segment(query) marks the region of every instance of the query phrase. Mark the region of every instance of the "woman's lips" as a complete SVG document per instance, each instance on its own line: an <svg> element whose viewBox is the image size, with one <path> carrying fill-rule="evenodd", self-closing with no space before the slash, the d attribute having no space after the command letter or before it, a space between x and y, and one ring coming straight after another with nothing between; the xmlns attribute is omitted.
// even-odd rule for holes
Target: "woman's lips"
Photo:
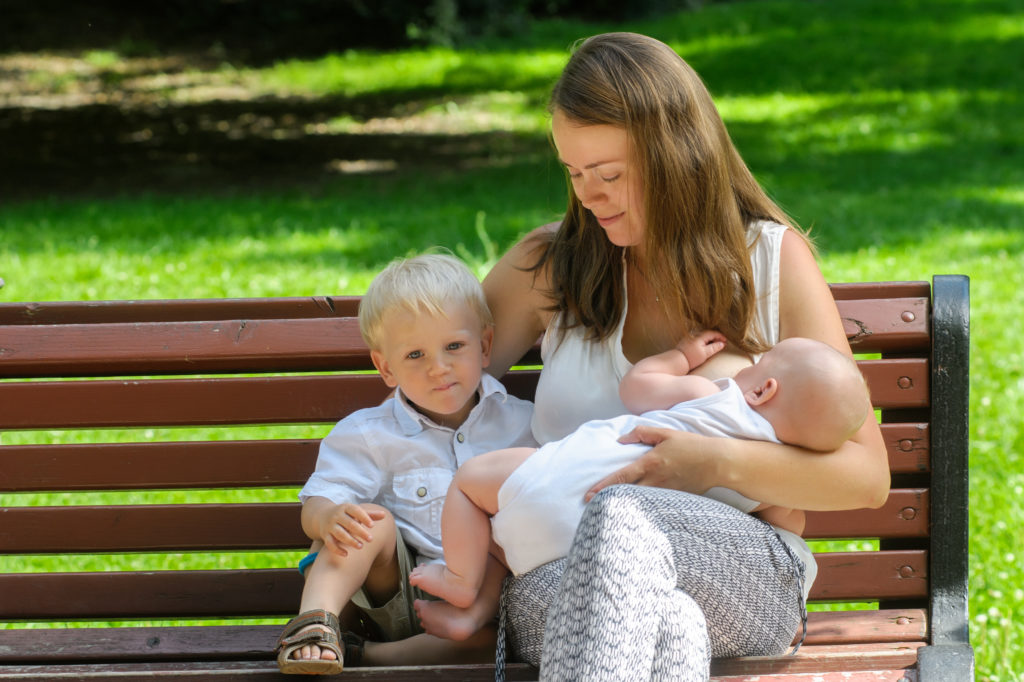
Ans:
<svg viewBox="0 0 1024 682"><path fill-rule="evenodd" d="M599 223L602 227L606 227L612 224L621 218L624 214L624 212L612 216L603 218L595 216Z"/></svg>

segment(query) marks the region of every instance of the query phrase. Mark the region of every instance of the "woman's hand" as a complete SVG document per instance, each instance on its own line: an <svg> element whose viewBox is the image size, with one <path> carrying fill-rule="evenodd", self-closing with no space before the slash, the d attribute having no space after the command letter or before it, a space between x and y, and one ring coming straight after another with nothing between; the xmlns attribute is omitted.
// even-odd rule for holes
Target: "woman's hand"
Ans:
<svg viewBox="0 0 1024 682"><path fill-rule="evenodd" d="M719 448L728 445L728 439L716 438L665 428L646 426L640 426L619 439L619 443L630 444L642 443L653 446L650 450L633 462L606 477L590 488L583 498L586 503L598 492L606 487L617 484L634 484L666 488L700 494L717 484L716 477L718 473L716 463L721 461Z"/></svg>

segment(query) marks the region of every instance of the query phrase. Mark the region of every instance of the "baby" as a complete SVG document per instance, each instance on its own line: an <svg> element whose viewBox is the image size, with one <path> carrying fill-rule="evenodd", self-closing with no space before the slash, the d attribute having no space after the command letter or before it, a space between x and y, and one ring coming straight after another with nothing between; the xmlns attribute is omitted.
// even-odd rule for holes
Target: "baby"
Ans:
<svg viewBox="0 0 1024 682"><path fill-rule="evenodd" d="M504 562L517 575L567 554L582 513L585 494L594 483L638 458L651 446L619 443L620 437L642 424L716 436L779 441L822 452L834 451L858 430L871 410L866 385L853 359L825 344L805 338L787 338L765 353L759 362L743 369L732 379L711 380L687 373L723 348L726 340L719 332L707 331L679 343L675 349L641 360L623 377L619 394L627 408L638 414L588 422L567 437L538 448L511 448L479 456L460 467L448 492L442 516L442 539L446 565L432 564L415 568L409 582L459 607L473 603L484 575L492 531ZM726 488L712 488L704 494L747 512L757 511L768 522L796 535L803 531L803 511L762 505Z"/></svg>

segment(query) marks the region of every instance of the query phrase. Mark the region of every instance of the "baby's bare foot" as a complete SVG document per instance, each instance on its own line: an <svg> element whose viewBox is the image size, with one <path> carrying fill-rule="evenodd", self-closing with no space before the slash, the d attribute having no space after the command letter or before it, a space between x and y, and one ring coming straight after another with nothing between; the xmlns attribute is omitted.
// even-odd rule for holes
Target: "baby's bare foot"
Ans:
<svg viewBox="0 0 1024 682"><path fill-rule="evenodd" d="M457 608L446 601L414 600L414 608L426 633L442 638L458 641L463 641L473 635L484 625L470 609Z"/></svg>
<svg viewBox="0 0 1024 682"><path fill-rule="evenodd" d="M464 584L461 578L450 571L442 564L433 563L417 566L410 574L409 583L458 607L464 608L470 605L476 600L477 590Z"/></svg>

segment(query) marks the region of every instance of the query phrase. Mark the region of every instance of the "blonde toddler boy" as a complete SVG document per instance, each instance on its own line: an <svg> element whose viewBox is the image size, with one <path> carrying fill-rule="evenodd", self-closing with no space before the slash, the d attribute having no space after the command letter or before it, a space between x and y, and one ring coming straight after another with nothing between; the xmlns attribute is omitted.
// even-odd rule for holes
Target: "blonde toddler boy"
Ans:
<svg viewBox="0 0 1024 682"><path fill-rule="evenodd" d="M397 391L381 405L354 412L336 425L321 444L315 470L300 493L302 528L313 542L310 554L300 565L306 575L299 616L287 623L278 645L278 665L284 673L329 674L342 671L347 643L349 658L362 655L361 645L350 635L342 636L338 616L351 600L371 620L391 643L375 645L380 648L400 644L404 661L455 661L473 645L478 655L493 651L493 633L475 632L493 617L505 569L494 560L480 583L486 586L476 609L447 613L450 627L444 634L463 641L453 643L422 633L413 604L415 593L408 583L408 574L418 560L438 560L442 555L440 520L446 492L458 467L482 453L508 447L535 445L530 429L532 404L507 394L500 382L482 372L489 362L494 325L478 280L460 261L448 255L432 254L393 262L373 280L359 307L360 330L383 381Z"/></svg>

